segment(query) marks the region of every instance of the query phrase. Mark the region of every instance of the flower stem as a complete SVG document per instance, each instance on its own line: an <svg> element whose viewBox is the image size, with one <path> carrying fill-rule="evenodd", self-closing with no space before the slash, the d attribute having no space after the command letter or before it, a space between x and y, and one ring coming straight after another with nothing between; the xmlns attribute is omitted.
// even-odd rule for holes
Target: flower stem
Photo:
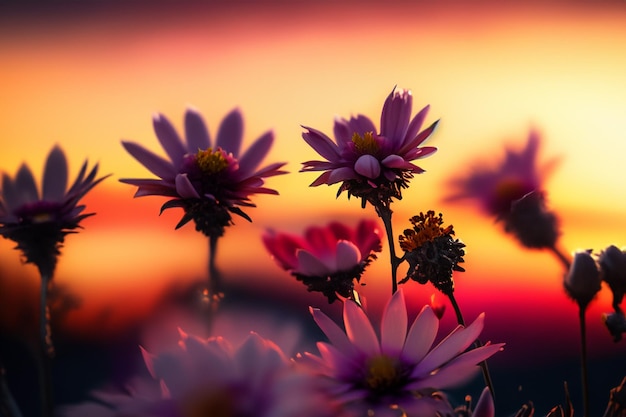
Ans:
<svg viewBox="0 0 626 417"><path fill-rule="evenodd" d="M480 363L480 365L484 380L486 385L490 391L493 398L495 402L495 393L493 384L486 359ZM444 294L448 296L455 312L458 324L465 327L465 323L459 306L454 296L453 290L448 292ZM474 348L477 348L483 346L482 342L478 339L476 339L473 344Z"/></svg>
<svg viewBox="0 0 626 417"><path fill-rule="evenodd" d="M579 305L579 323L580 327L581 349L581 369L583 396L583 417L589 417L589 390L588 377L587 358L586 335L586 322L585 317L586 309L586 305Z"/></svg>
<svg viewBox="0 0 626 417"><path fill-rule="evenodd" d="M54 348L51 337L50 316L50 312L48 304L48 295L50 276L42 272L41 275L40 298L40 314L39 327L40 353L39 357L40 367L39 371L40 377L41 400L42 414L43 417L51 417L53 413L52 384L52 359L54 355Z"/></svg>
<svg viewBox="0 0 626 417"><path fill-rule="evenodd" d="M392 212L388 205L381 205L383 204L374 206L378 215L382 220L384 224L389 246L392 284L392 296L397 290L398 285L397 280L397 271L398 267L402 261L402 259L396 256L394 236L392 226Z"/></svg>
<svg viewBox="0 0 626 417"><path fill-rule="evenodd" d="M566 271L569 270L571 262L569 258L555 245L554 245L549 248L550 250L563 265Z"/></svg>
<svg viewBox="0 0 626 417"><path fill-rule="evenodd" d="M17 405L17 404L10 391L5 377L6 373L5 369L2 363L0 361L0 415L11 417L22 417L22 415Z"/></svg>
<svg viewBox="0 0 626 417"><path fill-rule="evenodd" d="M217 250L217 245L219 237L215 236L210 236L209 241L208 268L208 273L207 286L203 294L207 309L207 325L209 333L210 334L213 321L221 299L223 297L221 276L215 262Z"/></svg>

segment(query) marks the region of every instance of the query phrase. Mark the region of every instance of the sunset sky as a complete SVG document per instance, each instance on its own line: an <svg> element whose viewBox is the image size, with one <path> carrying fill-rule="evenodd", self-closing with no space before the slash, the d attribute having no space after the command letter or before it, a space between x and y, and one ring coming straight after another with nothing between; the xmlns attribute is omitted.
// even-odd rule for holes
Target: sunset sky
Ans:
<svg viewBox="0 0 626 417"><path fill-rule="evenodd" d="M307 187L317 176L299 172L301 162L319 157L301 138L303 124L332 134L333 117L363 113L378 123L384 99L395 86L413 90L415 112L430 103L427 124L442 119L428 144L440 148L436 154L417 163L428 172L415 178L404 198L393 206L395 233L409 227L408 218L429 208L441 212L467 246L466 273L456 275L457 298L470 318L486 310L488 336L519 355L538 335L573 344L567 357L578 357L576 307L562 292L562 266L548 253L525 251L473 205L442 203L449 177L461 175L477 163L493 163L502 157L505 145L521 148L532 128L543 136L542 161L558 156L560 163L545 182L550 207L560 214L564 252L626 245L626 203L622 168L626 145L626 2L497 2L374 2L302 2L190 4L176 8L159 4L151 9L114 3L109 7L74 6L53 13L41 6L32 10L14 9L0 15L0 170L13 175L24 161L40 176L46 155L54 144L60 144L70 159L70 175L75 175L84 159L100 164L101 174L113 174L86 197L87 210L98 214L84 221L84 230L67 238L55 280L83 299L82 312L67 319L71 331L95 337L104 330L90 328L90 321L108 311L110 321L105 333L148 315L167 288L206 276L207 242L189 226L173 231L181 213L174 210L158 216L163 199L154 196L133 200L133 188L118 182L118 178L151 178L151 174L122 149L121 139L135 141L164 156L152 130L151 115L162 112L181 130L184 111L190 105L202 112L213 136L222 117L238 106L245 118L244 147L271 128L277 137L266 163L285 160L291 174L267 180L281 195L253 197L258 207L248 211L254 223L237 218L220 243L217 263L228 281L246 288L258 288L280 293L279 299L306 297L305 291L268 257L259 236L267 228L295 232L336 219L353 224L363 217L375 218L372 208L362 210L358 201L336 196L337 186ZM0 252L4 324L13 328L25 301L37 295L38 281L32 266L22 266L11 241L1 241ZM610 308L610 292L605 288L589 310L590 333L602 341L589 348L592 356L623 354L625 344L614 346L599 317ZM377 312L390 292L387 246L379 259L366 273L363 293ZM427 302L434 289L408 284L417 308ZM307 302L325 303L324 299L308 297Z"/></svg>

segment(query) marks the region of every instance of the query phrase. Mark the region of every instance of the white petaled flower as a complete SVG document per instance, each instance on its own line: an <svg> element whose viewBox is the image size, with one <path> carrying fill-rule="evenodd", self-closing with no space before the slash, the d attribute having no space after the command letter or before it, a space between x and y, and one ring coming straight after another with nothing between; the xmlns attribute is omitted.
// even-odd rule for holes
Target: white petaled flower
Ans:
<svg viewBox="0 0 626 417"><path fill-rule="evenodd" d="M409 416L434 416L438 413L452 413L449 403L435 393L439 390L454 387L466 382L476 374L479 363L501 350L503 344L488 344L467 351L482 331L484 320L484 313L467 327L459 326L434 347L433 343L438 332L439 321L431 308L426 305L409 328L406 304L401 288L392 297L384 309L379 338L366 314L355 302L347 299L344 303L343 316L345 331L318 309L311 309L314 320L328 337L329 342L317 342L320 357L307 352L301 358L304 364L326 381L328 391L345 407L356 415L397 416L403 413Z"/></svg>

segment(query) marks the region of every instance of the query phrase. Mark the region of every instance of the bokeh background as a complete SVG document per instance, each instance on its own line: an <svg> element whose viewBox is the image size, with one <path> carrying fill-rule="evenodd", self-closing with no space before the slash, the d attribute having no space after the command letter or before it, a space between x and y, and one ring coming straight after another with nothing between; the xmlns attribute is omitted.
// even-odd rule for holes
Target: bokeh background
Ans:
<svg viewBox="0 0 626 417"><path fill-rule="evenodd" d="M344 197L335 198L336 186L309 188L316 175L298 172L302 161L319 158L301 139L302 124L331 133L333 117L362 113L377 121L385 98L395 86L413 90L415 111L430 103L428 122L442 119L429 143L440 151L419 164L428 171L414 179L403 200L394 205L394 228L400 234L411 216L430 209L443 212L467 246L466 272L455 275L457 299L469 321L483 311L488 315L483 339L508 344L492 362L499 414L508 415L531 399L541 414L564 400L563 381L568 382L575 407L581 410L577 307L562 293L562 267L550 253L524 250L472 204L444 203L448 180L480 164L492 164L503 156L505 145L521 149L531 128L540 131L543 141L540 162L559 157L560 163L545 181L550 207L560 215L563 248L566 252L626 245L622 168L626 143L626 1L587 2L403 1L292 2L277 1L171 2L118 1L3 3L0 7L0 168L12 176L24 161L40 175L46 155L55 143L67 151L72 176L86 157L110 177L83 200L97 215L84 221L80 234L68 236L55 278L57 299L54 327L58 359L55 366L56 398L59 405L79 401L106 381L122 384L127 376L141 369L137 343L152 349L177 337L176 325L203 332L187 306L196 302L194 289L207 275L207 241L189 225L174 231L181 213L171 210L158 217L162 198L133 198L134 189L118 182L119 178L152 176L120 146L120 139L133 140L164 155L152 131L151 117L156 111L165 114L180 130L187 105L200 109L214 135L223 115L238 106L245 116L245 147L269 128L276 132L276 143L266 162L286 161L290 174L267 181L280 195L254 197L257 207L248 211L253 223L238 218L220 242L217 262L230 290L219 329L230 334L255 330L280 337L294 349L314 349L315 330L306 308L313 304L338 318L339 306L307 291L273 263L259 239L266 228L295 232L336 219L352 224L375 213ZM0 242L0 319L3 360L17 398L26 410L34 409L34 373L28 351L36 328L38 279L33 266L24 265L8 240ZM602 312L610 311L610 292L605 287L588 311L592 409L603 412L609 392L626 374L626 344L613 343L601 320ZM361 291L376 318L390 293L387 246L379 259L366 273ZM406 286L414 315L436 290L410 282ZM479 395L481 378L453 395L461 403L465 394ZM451 308L441 323L448 330L455 324Z"/></svg>

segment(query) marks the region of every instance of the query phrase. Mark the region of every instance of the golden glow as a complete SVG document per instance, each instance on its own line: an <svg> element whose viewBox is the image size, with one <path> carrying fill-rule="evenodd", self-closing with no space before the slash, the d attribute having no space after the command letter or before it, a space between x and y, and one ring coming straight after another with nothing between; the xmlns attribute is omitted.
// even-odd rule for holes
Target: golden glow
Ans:
<svg viewBox="0 0 626 417"><path fill-rule="evenodd" d="M264 267L277 283L287 279L267 255L258 236L268 227L294 232L333 219L354 222L363 217L375 217L371 206L362 211L359 202L336 196L337 186L308 187L316 173L298 173L301 162L320 158L301 138L303 124L332 135L333 117L363 114L377 122L385 98L395 86L413 89L415 112L430 103L426 124L442 119L428 144L440 148L436 155L416 162L428 172L417 176L394 207L394 227L398 232L414 213L432 207L444 213L467 248L467 273L459 280L466 291L535 289L559 292L561 270L549 254L525 251L473 207L441 203L443 185L450 175L467 171L476 158L500 158L504 141L525 141L531 127L537 128L545 139L544 156L561 155L563 160L546 183L550 206L560 214L565 252L581 248L602 248L610 244L624 245L626 198L622 197L623 177L619 171L626 153L626 96L625 11L623 7L553 9L538 5L467 9L407 2L403 5L387 6L372 4L360 5L358 17L350 7L320 6L294 12L262 14L215 13L205 10L160 20L159 29L135 15L69 22L2 22L0 81L1 170L13 173L24 160L37 171L55 142L68 154L71 175L75 175L84 158L100 163L101 173L114 175L93 190L87 201L88 211L95 209L97 215L85 221L85 230L67 239L58 271L58 280L72 285L82 295L150 293L153 297L174 280L205 277L206 246L190 225L173 232L181 213L174 209L157 217L163 199L152 197L132 198L132 188L115 182L117 178L154 177L121 148L120 139L135 141L164 156L152 129L150 116L155 110L167 116L182 135L184 107L191 105L200 110L214 139L221 119L234 107L241 108L245 120L244 148L268 129L274 129L277 138L264 164L287 160L290 174L267 179L266 185L281 192L279 196L258 195L252 198L257 207L246 211L255 221L251 224L237 218L220 243L218 264L233 277L254 276ZM366 273L365 297L389 291L387 257L384 252ZM1 259L18 259L10 245L4 245ZM589 212L602 213L605 224L589 223ZM242 262L241 241L246 241L246 262Z"/></svg>

